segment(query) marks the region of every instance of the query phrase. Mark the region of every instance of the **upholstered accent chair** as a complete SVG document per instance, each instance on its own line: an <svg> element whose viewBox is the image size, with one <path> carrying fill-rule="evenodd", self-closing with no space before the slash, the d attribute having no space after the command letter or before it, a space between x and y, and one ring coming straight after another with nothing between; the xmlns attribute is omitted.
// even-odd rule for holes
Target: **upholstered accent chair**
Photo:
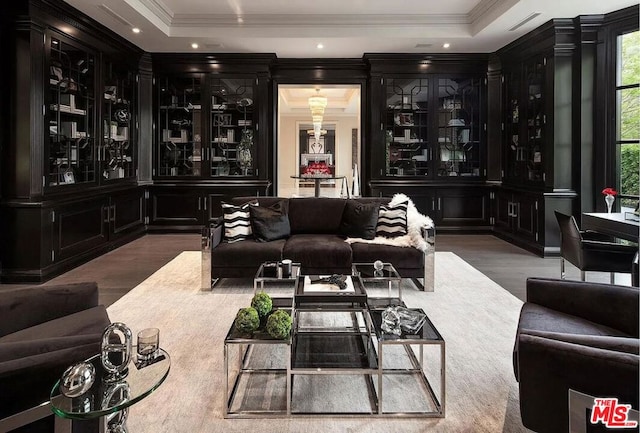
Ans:
<svg viewBox="0 0 640 433"><path fill-rule="evenodd" d="M614 273L631 273L634 258L638 252L639 247L610 242L610 237L595 232L581 231L578 226L574 217L555 211L561 234L561 279L565 279L565 260L577 267L581 272L581 280L585 281L586 271L610 272L610 282L614 284Z"/></svg>
<svg viewBox="0 0 640 433"><path fill-rule="evenodd" d="M520 409L524 426L537 432L567 432L569 427L568 396L569 389L597 397L617 397L621 403L631 404L638 411L639 397L640 342L639 338L640 310L640 292L637 288L598 283L551 279L529 278L527 282L527 297L520 314L513 355L515 377L519 383Z"/></svg>
<svg viewBox="0 0 640 433"><path fill-rule="evenodd" d="M35 286L0 290L0 393L2 397L0 408L0 431L30 432L53 431L53 414L48 410L49 416L42 420L33 409L48 401L52 387L68 366L99 353L103 331L110 323L105 307L98 304L98 288L96 282L48 286ZM91 431L95 423L82 421L74 424L74 431ZM22 426L26 421L25 425L13 431L13 426Z"/></svg>

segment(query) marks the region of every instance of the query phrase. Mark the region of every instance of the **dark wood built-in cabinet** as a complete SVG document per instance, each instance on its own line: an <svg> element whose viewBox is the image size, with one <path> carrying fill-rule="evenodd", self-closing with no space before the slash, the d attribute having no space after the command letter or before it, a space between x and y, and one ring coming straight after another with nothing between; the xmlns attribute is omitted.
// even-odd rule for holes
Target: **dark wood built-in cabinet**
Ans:
<svg viewBox="0 0 640 433"><path fill-rule="evenodd" d="M371 111L372 143L370 150L371 178L368 182L371 195L391 196L396 193L404 193L412 198L419 210L432 217L440 230L491 230L489 191L484 185L486 173L486 80L488 57L483 55L439 56L401 56L368 55L372 76L370 87L372 105L381 109Z"/></svg>
<svg viewBox="0 0 640 433"><path fill-rule="evenodd" d="M501 118L502 140L502 188L496 192L494 231L500 236L541 255L558 254L560 245L559 230L553 212L557 210L568 214L572 214L572 201L577 195L572 186L573 157L575 152L572 138L573 94L572 69L575 53L573 20L552 20L535 31L517 40L498 52L502 69L502 114Z"/></svg>
<svg viewBox="0 0 640 433"><path fill-rule="evenodd" d="M154 54L154 97L155 117L153 187L149 188L149 230L197 230L221 215L220 202L239 195L266 195L270 193L271 181L268 176L269 146L268 140L270 128L267 113L272 112L269 108L269 64L274 59L272 55L242 56L189 56Z"/></svg>
<svg viewBox="0 0 640 433"><path fill-rule="evenodd" d="M137 182L137 90L138 64L142 51L62 2L33 0L2 5L2 47L7 56L2 80L6 83L2 92L6 115L2 119L2 201L0 205L0 246L1 278L5 281L42 281L145 233L145 191Z"/></svg>

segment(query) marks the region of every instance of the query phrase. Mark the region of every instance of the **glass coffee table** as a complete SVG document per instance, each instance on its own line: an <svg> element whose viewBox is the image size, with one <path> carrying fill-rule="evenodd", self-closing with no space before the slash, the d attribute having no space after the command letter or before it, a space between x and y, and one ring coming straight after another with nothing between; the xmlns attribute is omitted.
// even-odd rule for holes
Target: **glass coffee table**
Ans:
<svg viewBox="0 0 640 433"><path fill-rule="evenodd" d="M393 304L399 305L402 301L401 277L394 267L391 263L383 263L382 269L378 271L374 267L374 263L352 263L352 275L360 277L365 286L370 303L375 306ZM372 296L374 289L386 283L387 289L387 297L377 296ZM398 293L397 297L392 297L392 290L395 285Z"/></svg>
<svg viewBox="0 0 640 433"><path fill-rule="evenodd" d="M261 264L254 278L254 294L258 289L258 283L260 286L260 290L264 291L264 283L267 282L275 283L280 282L287 282L296 283L298 275L300 275L301 263L291 263L291 272L289 276L283 275L283 267L281 262L269 261L271 262L265 262Z"/></svg>

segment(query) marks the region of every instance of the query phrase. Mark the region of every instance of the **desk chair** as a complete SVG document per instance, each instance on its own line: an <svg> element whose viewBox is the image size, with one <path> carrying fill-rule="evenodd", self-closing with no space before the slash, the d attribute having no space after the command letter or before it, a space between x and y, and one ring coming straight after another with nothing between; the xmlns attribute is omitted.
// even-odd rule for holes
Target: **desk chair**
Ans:
<svg viewBox="0 0 640 433"><path fill-rule="evenodd" d="M574 217L555 211L561 234L561 279L565 279L565 259L581 270L581 280L585 281L586 271L610 272L610 283L614 283L615 273L631 273L633 260L638 251L638 246L625 245L608 241L609 237L599 233L579 230Z"/></svg>

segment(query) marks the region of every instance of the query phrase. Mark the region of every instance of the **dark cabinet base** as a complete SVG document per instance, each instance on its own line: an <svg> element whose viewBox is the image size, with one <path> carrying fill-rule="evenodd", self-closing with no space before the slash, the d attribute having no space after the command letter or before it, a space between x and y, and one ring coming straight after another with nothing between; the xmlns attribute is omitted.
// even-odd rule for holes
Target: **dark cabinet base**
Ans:
<svg viewBox="0 0 640 433"><path fill-rule="evenodd" d="M135 188L99 194L94 196L39 203L25 202L10 202L4 203L1 210L0 225L2 229L0 256L2 267L0 278L1 282L42 282L145 234L144 188Z"/></svg>
<svg viewBox="0 0 640 433"><path fill-rule="evenodd" d="M372 181L370 185L373 196L391 197L397 193L403 193L412 199L418 211L433 219L438 232L447 231L482 232L491 231L490 213L491 209L488 188L482 184L459 185L443 185L423 183L412 183L405 181Z"/></svg>
<svg viewBox="0 0 640 433"><path fill-rule="evenodd" d="M170 184L165 185L161 184L155 185L149 188L149 231L163 232L174 231L200 232L201 228L209 224L222 215L221 203L234 197L247 196L264 196L269 194L270 181L259 181L251 182L243 181L230 184Z"/></svg>

